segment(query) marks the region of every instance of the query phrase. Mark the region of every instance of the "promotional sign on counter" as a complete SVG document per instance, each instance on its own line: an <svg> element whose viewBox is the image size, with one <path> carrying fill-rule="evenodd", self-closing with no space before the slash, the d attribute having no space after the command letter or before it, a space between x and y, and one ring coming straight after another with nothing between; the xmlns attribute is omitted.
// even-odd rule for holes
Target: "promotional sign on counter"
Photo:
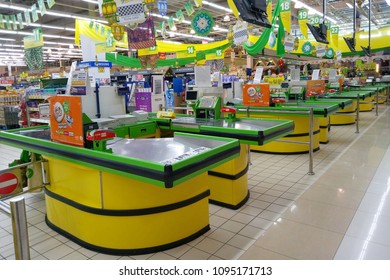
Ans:
<svg viewBox="0 0 390 280"><path fill-rule="evenodd" d="M325 81L323 80L309 80L307 81L306 92L306 96L310 96L308 95L312 93L319 94L323 94L325 91Z"/></svg>
<svg viewBox="0 0 390 280"><path fill-rule="evenodd" d="M270 84L266 83L268 84L262 83L264 84L247 84L243 85L243 104L249 106L269 106L270 104Z"/></svg>
<svg viewBox="0 0 390 280"><path fill-rule="evenodd" d="M49 98L50 108L50 121L51 137L52 141L54 141L66 144L83 147L84 145L83 131L82 116L82 110L81 97L75 96L53 96Z"/></svg>
<svg viewBox="0 0 390 280"><path fill-rule="evenodd" d="M71 84L70 93L72 95L86 95L86 94L87 88L86 90L87 84L87 72L83 71L74 71L72 74Z"/></svg>

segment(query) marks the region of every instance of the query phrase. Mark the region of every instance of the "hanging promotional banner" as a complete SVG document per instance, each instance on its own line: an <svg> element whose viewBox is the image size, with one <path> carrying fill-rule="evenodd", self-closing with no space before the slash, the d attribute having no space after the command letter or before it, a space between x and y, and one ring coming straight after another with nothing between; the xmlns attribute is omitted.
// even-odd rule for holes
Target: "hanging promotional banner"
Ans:
<svg viewBox="0 0 390 280"><path fill-rule="evenodd" d="M272 22L272 0L267 0L267 5L266 9L267 15L269 22Z"/></svg>
<svg viewBox="0 0 390 280"><path fill-rule="evenodd" d="M241 45L247 41L248 39L248 26L247 22L244 22L240 20L238 20L236 24L233 27L233 33L234 33L233 37L233 41L235 45Z"/></svg>
<svg viewBox="0 0 390 280"><path fill-rule="evenodd" d="M129 1L115 0L118 16L118 22L122 25L128 24L143 23L146 19L144 7L144 4L142 0L135 0Z"/></svg>
<svg viewBox="0 0 390 280"><path fill-rule="evenodd" d="M185 8L186 12L188 16L191 16L195 11L191 2L189 0L187 3L186 1Z"/></svg>
<svg viewBox="0 0 390 280"><path fill-rule="evenodd" d="M308 37L308 29L307 25L308 19L308 10L306 9L302 9L298 10L298 21L301 32L305 39L309 38Z"/></svg>
<svg viewBox="0 0 390 280"><path fill-rule="evenodd" d="M333 44L336 49L338 48L338 44L339 32L339 27L337 26L332 26L331 29L331 39Z"/></svg>
<svg viewBox="0 0 390 280"><path fill-rule="evenodd" d="M33 35L27 36L23 38L24 45L24 49L27 49L39 47L44 45L43 37L42 28L37 28L33 30Z"/></svg>
<svg viewBox="0 0 390 280"><path fill-rule="evenodd" d="M324 45L319 44L316 48L316 55L317 57L321 57L325 56L326 49Z"/></svg>
<svg viewBox="0 0 390 280"><path fill-rule="evenodd" d="M181 9L176 12L176 17L178 21L179 24L183 22L185 20L184 15L182 10Z"/></svg>
<svg viewBox="0 0 390 280"><path fill-rule="evenodd" d="M291 0L283 0L281 4L281 9L280 16L282 20L284 28L286 29L289 34L291 31Z"/></svg>
<svg viewBox="0 0 390 280"><path fill-rule="evenodd" d="M95 49L96 53L102 53L111 52L115 52L116 50L116 46L113 40L110 40L113 42L110 44L108 44L106 40L106 42L101 42L95 43Z"/></svg>
<svg viewBox="0 0 390 280"><path fill-rule="evenodd" d="M293 36L289 35L290 36L286 36L284 42L285 51L290 52L294 50L295 42L295 38Z"/></svg>
<svg viewBox="0 0 390 280"><path fill-rule="evenodd" d="M339 49L336 53L336 58L337 60L341 60L342 58L342 53Z"/></svg>

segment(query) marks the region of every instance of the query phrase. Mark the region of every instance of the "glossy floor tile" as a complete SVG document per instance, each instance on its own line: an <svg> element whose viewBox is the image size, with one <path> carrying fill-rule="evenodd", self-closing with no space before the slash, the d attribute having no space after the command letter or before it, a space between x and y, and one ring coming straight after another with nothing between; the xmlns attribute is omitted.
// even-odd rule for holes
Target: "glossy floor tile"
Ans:
<svg viewBox="0 0 390 280"><path fill-rule="evenodd" d="M276 155L251 152L251 163L248 173L248 186L251 194L248 202L238 210L232 210L209 204L210 230L200 237L188 243L172 249L157 253L131 256L115 256L98 253L84 248L50 229L45 222L45 203L43 193L25 194L29 231L30 253L33 260L51 259L82 260L114 260L118 259L135 260L168 260L177 259L188 260L259 259L280 260L299 259L303 260L330 259L390 259L390 145L390 106L380 105L378 118L374 111L360 114L360 133L356 133L356 125L332 126L329 132L330 143L320 145L320 150L314 153L314 175L308 175L309 168L308 155ZM14 253L11 222L9 217L0 212L0 259L15 259ZM8 163L19 157L20 150L0 144L0 169L7 168Z"/></svg>

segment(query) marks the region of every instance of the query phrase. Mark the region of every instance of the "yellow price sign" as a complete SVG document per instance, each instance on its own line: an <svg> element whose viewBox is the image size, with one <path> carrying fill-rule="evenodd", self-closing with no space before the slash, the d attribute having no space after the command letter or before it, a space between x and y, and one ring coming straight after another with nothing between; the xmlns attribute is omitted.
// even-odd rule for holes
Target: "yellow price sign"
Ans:
<svg viewBox="0 0 390 280"><path fill-rule="evenodd" d="M104 67L98 67L98 73L104 73L105 71Z"/></svg>

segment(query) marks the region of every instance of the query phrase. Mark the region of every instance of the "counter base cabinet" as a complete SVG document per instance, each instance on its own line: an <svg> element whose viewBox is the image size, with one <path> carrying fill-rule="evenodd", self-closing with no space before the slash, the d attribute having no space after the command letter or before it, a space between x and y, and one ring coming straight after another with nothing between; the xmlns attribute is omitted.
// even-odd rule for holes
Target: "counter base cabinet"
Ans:
<svg viewBox="0 0 390 280"><path fill-rule="evenodd" d="M208 204L210 191L207 186L207 173L205 172L172 188L157 187L148 183L78 165L49 157L50 184L45 193L47 213L46 220L49 227L84 247L102 253L118 255L128 255L145 254L169 249L189 242L209 230L209 209Z"/></svg>
<svg viewBox="0 0 390 280"><path fill-rule="evenodd" d="M237 209L246 203L249 198L248 183L249 155L248 157L249 149L249 145L241 144L240 147L240 156L221 165L213 169L208 172L208 182L210 189L210 203L233 209Z"/></svg>

